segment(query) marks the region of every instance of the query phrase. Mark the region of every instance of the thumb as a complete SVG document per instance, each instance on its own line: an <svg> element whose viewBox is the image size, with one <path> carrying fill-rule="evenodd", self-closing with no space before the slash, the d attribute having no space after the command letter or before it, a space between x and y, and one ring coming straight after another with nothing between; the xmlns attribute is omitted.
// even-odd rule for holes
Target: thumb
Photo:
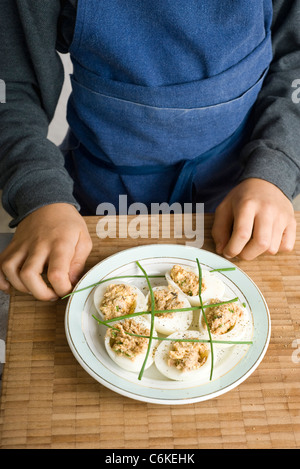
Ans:
<svg viewBox="0 0 300 469"><path fill-rule="evenodd" d="M75 285L79 280L82 274L88 257L92 249L92 242L90 237L85 235L80 235L78 242L76 246L74 255L70 265L69 276L72 285Z"/></svg>
<svg viewBox="0 0 300 469"><path fill-rule="evenodd" d="M231 203L228 201L223 201L217 208L215 214L212 230L212 236L216 246L216 251L218 254L222 254L224 249L228 242L231 236L233 221L234 218Z"/></svg>

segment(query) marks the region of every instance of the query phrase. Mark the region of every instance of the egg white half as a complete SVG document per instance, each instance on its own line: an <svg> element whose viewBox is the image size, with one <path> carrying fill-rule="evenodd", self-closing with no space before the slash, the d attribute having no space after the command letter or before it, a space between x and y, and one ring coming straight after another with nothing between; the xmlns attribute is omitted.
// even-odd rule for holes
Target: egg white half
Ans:
<svg viewBox="0 0 300 469"><path fill-rule="evenodd" d="M163 316L165 315L159 316L155 315L154 326L156 331L164 335L169 335L177 331L184 331L188 329L192 323L193 319L193 310L189 310L191 311L174 312L171 317ZM178 293L178 300L183 302L182 308L187 308L191 306L189 302L183 294L176 289ZM159 286L153 288L153 292L160 290L169 290L168 286ZM150 296L150 292L146 298L146 303L148 307ZM150 313L147 317L148 321L151 321L151 316Z"/></svg>
<svg viewBox="0 0 300 469"><path fill-rule="evenodd" d="M105 282L99 285L95 290L93 298L95 307L103 321L105 319L101 311L100 306L104 297L105 292L109 285L125 285L130 287L137 295L136 305L134 312L146 311L146 300L145 296L139 288L134 285L124 282L116 280L117 281Z"/></svg>
<svg viewBox="0 0 300 469"><path fill-rule="evenodd" d="M217 297L223 297L225 290L225 285L223 281L216 275L202 268L202 278L205 285L205 289L201 292L201 296L203 303L208 301L212 298ZM170 271L166 273L166 279L169 285L179 290L189 302L193 306L199 306L200 302L199 295L194 296L190 296L184 293L181 289L179 285L173 281L170 275ZM192 272L198 276L198 270L193 268L184 266L183 268L188 272Z"/></svg>
<svg viewBox="0 0 300 469"><path fill-rule="evenodd" d="M133 359L130 358L124 355L118 354L111 348L110 343L110 337L106 334L104 342L107 352L111 359L120 367L125 370L132 372L139 373L146 357L147 349L143 352L138 355ZM146 364L145 369L149 368L152 364L154 359L154 350L157 345L157 340L153 340L151 346L149 355ZM134 321L141 324L150 330L150 324L143 316L139 316L135 318L134 317ZM153 331L153 337L157 337L156 331Z"/></svg>
<svg viewBox="0 0 300 469"><path fill-rule="evenodd" d="M239 318L235 325L229 332L222 334L215 334L211 333L212 340L227 341L236 341L251 340L252 330L249 313L239 300L236 304L241 308L243 313L241 318ZM206 328L202 310L200 311L199 324L199 330L207 340L209 337L208 332ZM228 297L224 297L219 301L227 301L233 298L228 298ZM222 344L222 347L229 347L235 344ZM204 308L204 312L208 311L208 308Z"/></svg>
<svg viewBox="0 0 300 469"><path fill-rule="evenodd" d="M208 381L210 376L211 360L211 355L210 350L206 361L199 369L195 370L187 370L185 371L179 370L175 367L168 364L168 354L172 347L174 342L167 340L169 341L161 341L155 352L155 356L154 358L155 364L160 373L166 377L172 380L181 381L191 381L204 382ZM185 331L177 332L169 336L168 338L173 339L179 339L196 338L200 340L204 338L201 333L197 331L193 331ZM208 346L209 350L209 344L205 344Z"/></svg>

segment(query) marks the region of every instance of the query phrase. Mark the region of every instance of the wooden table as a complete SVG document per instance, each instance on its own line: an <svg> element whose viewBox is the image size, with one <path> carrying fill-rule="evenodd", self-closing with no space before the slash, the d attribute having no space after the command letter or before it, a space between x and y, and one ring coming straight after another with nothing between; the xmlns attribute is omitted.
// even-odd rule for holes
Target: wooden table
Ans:
<svg viewBox="0 0 300 469"><path fill-rule="evenodd" d="M37 301L30 297L12 290L7 338L7 354L3 377L0 422L0 449L54 448L145 449L242 448L300 448L300 239L298 234L295 250L291 253L274 256L265 255L252 262L239 261L235 262L258 284L269 305L272 321L272 335L267 353L257 370L242 384L226 394L205 402L180 406L165 406L140 402L116 394L92 379L79 365L69 349L64 332L64 313L66 301L47 303ZM86 267L86 271L105 257L134 245L152 243L152 239L113 239L99 240L96 234L97 217L88 217L86 220L94 242L94 247ZM213 251L214 247L210 233L213 217L205 216L205 249ZM165 239L161 242L183 244L185 240ZM300 222L300 213L296 213L298 226Z"/></svg>

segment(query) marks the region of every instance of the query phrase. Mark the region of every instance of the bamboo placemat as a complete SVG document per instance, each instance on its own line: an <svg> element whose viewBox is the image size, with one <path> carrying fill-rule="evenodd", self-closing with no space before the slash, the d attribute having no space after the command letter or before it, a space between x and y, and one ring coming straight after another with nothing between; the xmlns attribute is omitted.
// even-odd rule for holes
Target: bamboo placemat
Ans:
<svg viewBox="0 0 300 469"><path fill-rule="evenodd" d="M66 302L50 303L39 302L28 296L12 290L7 339L7 354L3 377L0 422L0 449L54 448L139 449L250 448L300 448L300 350L297 354L296 340L300 341L300 239L298 234L295 250L291 253L274 256L265 255L251 262L240 261L236 262L253 280L260 288L269 305L272 321L272 334L269 348L264 359L256 371L238 387L226 394L205 402L180 406L166 406L138 402L114 393L92 379L79 365L69 349L64 332L64 313ZM135 245L151 243L151 239L113 239L99 240L96 234L97 217L85 218L95 245L87 263L86 270L111 254ZM205 216L205 249L214 251L211 235L212 216ZM172 238L162 239L164 243L174 242L185 243ZM300 216L298 212L297 219L299 227Z"/></svg>

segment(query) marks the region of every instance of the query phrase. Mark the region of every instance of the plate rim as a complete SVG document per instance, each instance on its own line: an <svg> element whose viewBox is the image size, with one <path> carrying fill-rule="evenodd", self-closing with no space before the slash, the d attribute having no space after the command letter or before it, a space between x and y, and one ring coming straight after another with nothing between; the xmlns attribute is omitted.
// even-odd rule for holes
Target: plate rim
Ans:
<svg viewBox="0 0 300 469"><path fill-rule="evenodd" d="M235 264L213 252L187 245L166 243L158 243L154 244L140 245L119 251L101 260L87 271L73 288L73 292L76 291L92 272L100 268L102 264L109 263L113 258L126 256L130 257L125 264L120 265L117 269L136 260L143 261L156 258L163 258L178 257L184 259L182 256L174 252L163 255L148 255L143 257L137 256L131 257L131 255L139 252L157 250L163 248L167 251L172 250L181 250L193 252L197 252L200 260L201 254L211 257L223 262L225 267L234 267L254 288L260 297L266 314L268 327L264 343L256 360L248 370L230 384L210 392L201 396L174 398L152 397L138 394L133 391L129 391L107 380L95 372L91 366L83 359L77 349L70 331L68 321L74 295L70 296L65 309L65 331L68 344L75 358L85 371L98 382L107 388L123 396L139 401L167 405L182 405L194 403L212 399L228 392L235 388L248 378L259 366L265 355L269 345L271 334L271 319L269 309L266 301L260 289L244 270ZM184 260L195 261L196 257L188 258ZM82 317L83 311L81 311L80 324L82 321ZM229 281L235 284L232 280L228 277ZM87 291L87 297L91 291ZM206 265L203 261L201 264ZM240 291L242 290L237 286Z"/></svg>

